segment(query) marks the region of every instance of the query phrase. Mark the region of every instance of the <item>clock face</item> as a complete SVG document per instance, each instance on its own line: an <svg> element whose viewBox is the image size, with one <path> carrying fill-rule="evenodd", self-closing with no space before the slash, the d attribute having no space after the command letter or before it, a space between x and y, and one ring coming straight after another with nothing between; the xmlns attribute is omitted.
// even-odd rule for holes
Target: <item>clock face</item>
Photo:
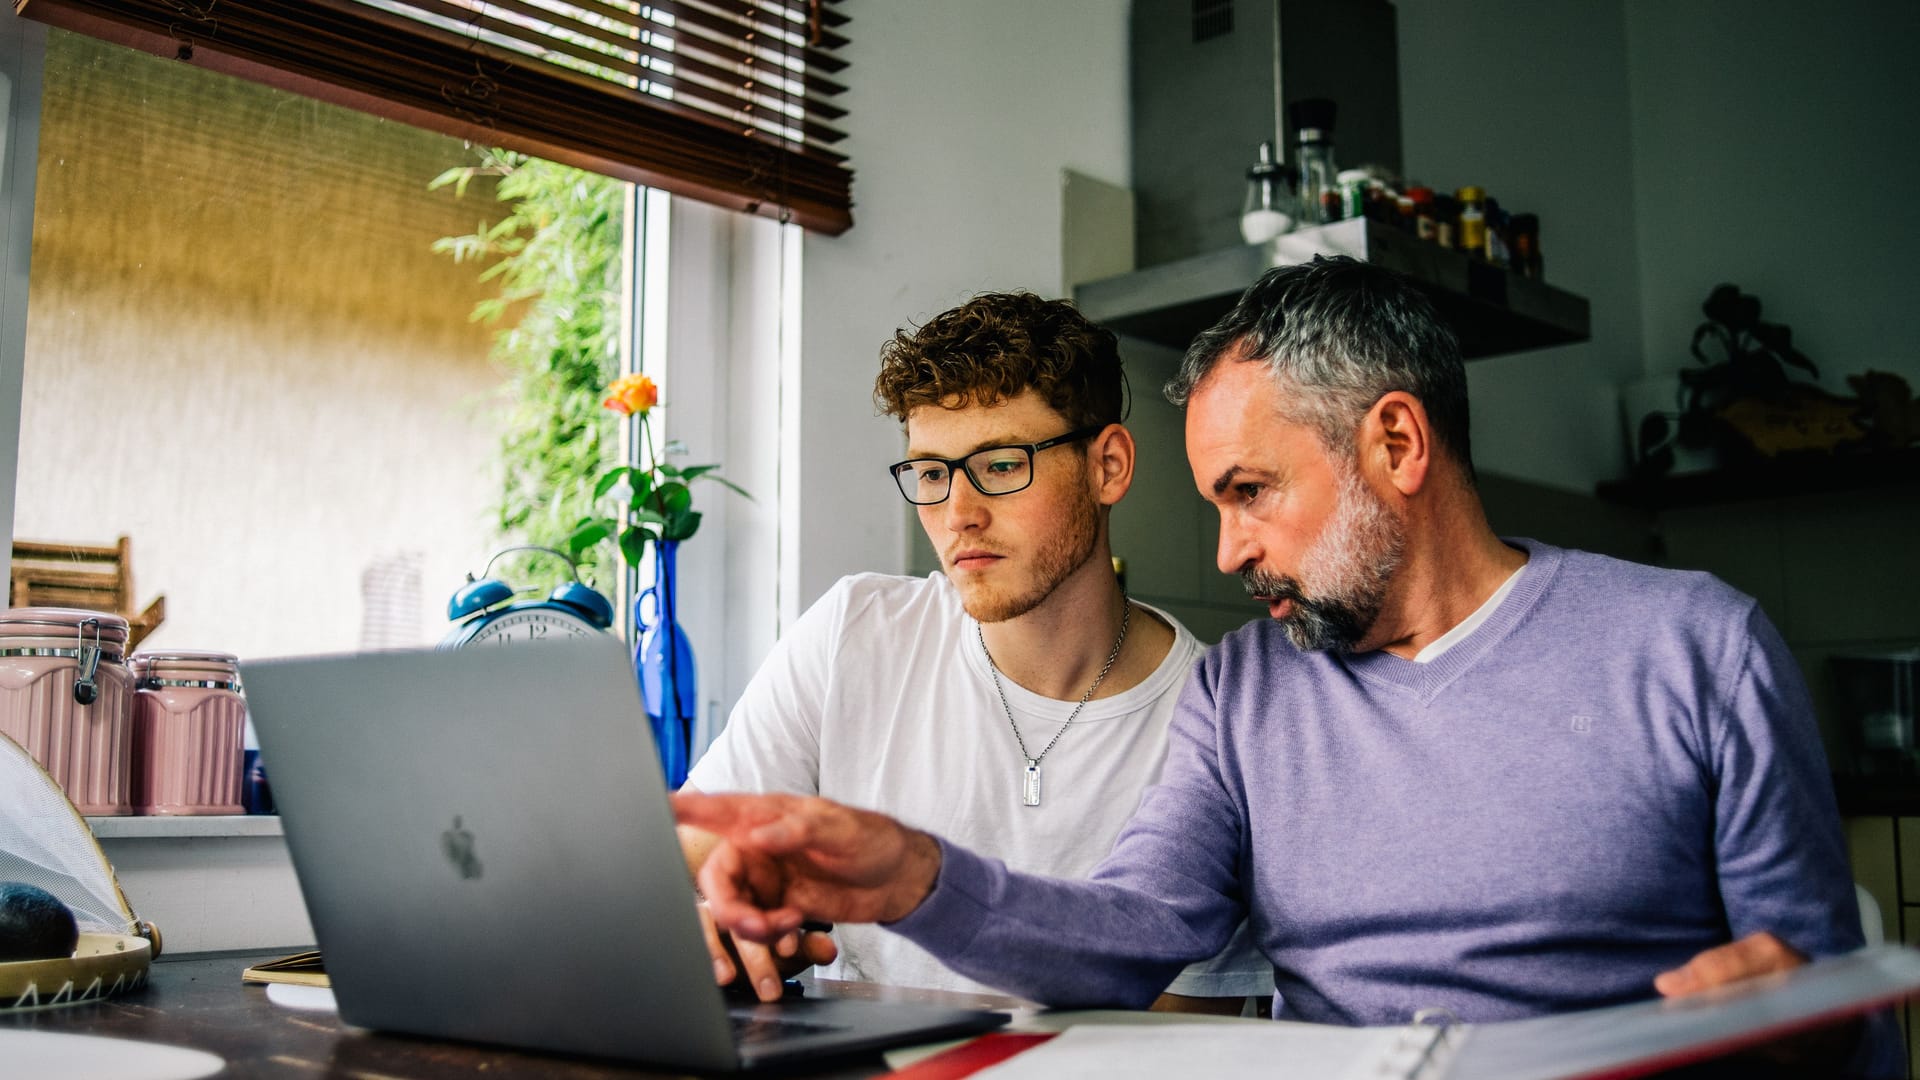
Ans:
<svg viewBox="0 0 1920 1080"><path fill-rule="evenodd" d="M489 621L472 634L464 644L468 645L491 644L508 644L591 636L602 632L581 618L552 608L537 607L507 612Z"/></svg>

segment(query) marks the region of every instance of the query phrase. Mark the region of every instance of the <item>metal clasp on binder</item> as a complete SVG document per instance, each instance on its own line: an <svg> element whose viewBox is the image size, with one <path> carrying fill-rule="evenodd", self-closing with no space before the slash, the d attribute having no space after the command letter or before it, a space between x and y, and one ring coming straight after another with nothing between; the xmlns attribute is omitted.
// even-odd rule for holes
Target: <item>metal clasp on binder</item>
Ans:
<svg viewBox="0 0 1920 1080"><path fill-rule="evenodd" d="M1456 1015L1444 1007L1431 1007L1416 1011L1406 1032L1407 1041L1399 1048L1410 1055L1417 1052L1418 1056L1403 1070L1398 1062L1390 1061L1382 1064L1380 1074L1400 1080L1423 1080L1427 1077L1443 1075L1446 1054L1442 1051L1449 1049L1455 1029L1460 1023Z"/></svg>

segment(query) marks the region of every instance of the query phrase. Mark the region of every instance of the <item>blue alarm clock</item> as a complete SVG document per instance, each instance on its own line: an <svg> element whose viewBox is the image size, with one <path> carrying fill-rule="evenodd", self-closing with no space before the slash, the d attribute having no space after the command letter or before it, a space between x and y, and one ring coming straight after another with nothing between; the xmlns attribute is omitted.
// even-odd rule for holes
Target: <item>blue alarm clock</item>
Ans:
<svg viewBox="0 0 1920 1080"><path fill-rule="evenodd" d="M499 550L489 559L479 580L469 573L467 581L450 599L447 616L456 624L439 647L449 649L487 643L513 643L587 636L606 631L613 623L613 606L605 597L579 580L577 564L556 549L522 544ZM501 579L486 576L499 557L515 551L537 551L550 553L568 564L574 580L561 584L543 599L514 600L519 591Z"/></svg>

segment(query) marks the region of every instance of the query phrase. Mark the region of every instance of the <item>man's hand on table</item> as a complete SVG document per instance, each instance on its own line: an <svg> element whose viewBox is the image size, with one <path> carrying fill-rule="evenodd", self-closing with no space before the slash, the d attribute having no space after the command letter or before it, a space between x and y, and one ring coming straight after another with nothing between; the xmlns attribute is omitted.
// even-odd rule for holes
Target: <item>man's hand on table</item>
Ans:
<svg viewBox="0 0 1920 1080"><path fill-rule="evenodd" d="M1663 996L1676 997L1696 993L1732 982L1799 967L1807 963L1807 958L1768 932L1759 932L1733 942L1701 952L1681 967L1656 976L1654 986Z"/></svg>
<svg viewBox="0 0 1920 1080"><path fill-rule="evenodd" d="M810 967L829 963L837 957L837 947L827 932L809 929L784 934L770 945L735 938L717 926L706 903L697 905L702 927L714 965L716 982L724 987L744 978L759 1000L769 1002L779 1000L783 993L783 980Z"/></svg>
<svg viewBox="0 0 1920 1080"><path fill-rule="evenodd" d="M913 911L931 891L941 864L936 840L880 814L852 809L823 799L785 795L712 795L684 792L673 797L679 823L709 832L720 838L700 869L698 880L717 928L732 932L737 947L742 940L777 947L782 938L799 931L805 918L836 922L881 923L896 921Z"/></svg>
<svg viewBox="0 0 1920 1080"><path fill-rule="evenodd" d="M1733 982L1797 968L1807 963L1807 957L1767 932L1759 932L1700 953L1679 968L1655 976L1654 988L1665 997L1678 997L1699 993ZM1758 1047L1751 1053L1775 1066L1832 1065L1846 1061L1863 1034L1864 1021L1859 1020L1823 1027Z"/></svg>

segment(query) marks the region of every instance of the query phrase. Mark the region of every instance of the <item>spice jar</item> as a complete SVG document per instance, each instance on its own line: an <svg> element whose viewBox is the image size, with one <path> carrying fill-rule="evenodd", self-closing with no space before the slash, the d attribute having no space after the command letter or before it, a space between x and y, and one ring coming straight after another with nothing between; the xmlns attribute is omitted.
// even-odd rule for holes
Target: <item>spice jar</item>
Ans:
<svg viewBox="0 0 1920 1080"><path fill-rule="evenodd" d="M1438 194L1434 199L1435 230L1433 240L1442 248L1452 249L1457 248L1459 208L1457 200L1450 195Z"/></svg>
<svg viewBox="0 0 1920 1080"><path fill-rule="evenodd" d="M132 676L123 661L129 628L125 618L95 611L59 608L12 608L0 615L0 732L18 742L64 790L82 813L98 817L130 814Z"/></svg>
<svg viewBox="0 0 1920 1080"><path fill-rule="evenodd" d="M1480 257L1485 257L1487 238L1484 210L1485 191L1477 185L1459 188L1455 195L1459 205L1458 231L1456 243L1459 249Z"/></svg>
<svg viewBox="0 0 1920 1080"><path fill-rule="evenodd" d="M1295 174L1297 178L1296 192L1300 223L1308 225L1341 221L1341 197L1333 150L1332 131L1336 107L1333 101L1326 99L1308 99L1292 103L1289 107L1290 118L1297 134Z"/></svg>
<svg viewBox="0 0 1920 1080"><path fill-rule="evenodd" d="M1421 240L1436 241L1438 233L1438 219L1436 215L1434 192L1428 187L1416 186L1409 189L1407 193L1413 204L1415 234Z"/></svg>
<svg viewBox="0 0 1920 1080"><path fill-rule="evenodd" d="M135 676L133 802L139 813L157 815L219 815L244 813L241 799L243 743L247 715L235 656L218 652L171 651L135 654L130 664Z"/></svg>
<svg viewBox="0 0 1920 1080"><path fill-rule="evenodd" d="M1483 256L1492 265L1504 268L1510 264L1508 235L1510 215L1491 196L1483 202L1483 215L1485 227L1485 240Z"/></svg>
<svg viewBox="0 0 1920 1080"><path fill-rule="evenodd" d="M1513 215L1511 226L1512 258L1514 268L1524 276L1535 279L1541 278L1543 273L1543 262L1539 245L1539 219L1536 213L1518 213Z"/></svg>

